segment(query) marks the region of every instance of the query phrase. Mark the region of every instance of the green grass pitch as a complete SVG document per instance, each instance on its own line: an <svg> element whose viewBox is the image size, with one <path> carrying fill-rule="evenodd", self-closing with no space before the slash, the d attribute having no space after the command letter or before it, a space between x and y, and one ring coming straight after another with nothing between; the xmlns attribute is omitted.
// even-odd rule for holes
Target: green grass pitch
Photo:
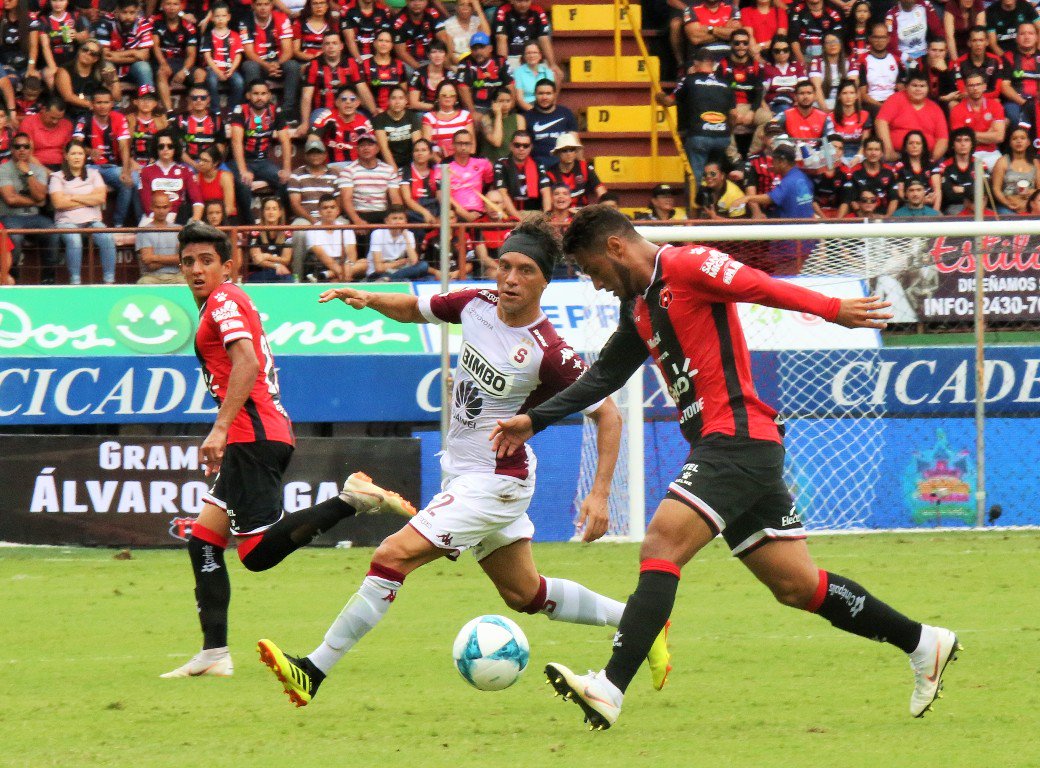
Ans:
<svg viewBox="0 0 1040 768"><path fill-rule="evenodd" d="M664 693L652 692L645 668L631 686L617 727L598 734L583 729L579 707L554 699L540 672L546 661L559 661L579 669L602 666L610 651L611 629L553 623L540 616L515 616L532 642L531 666L515 687L496 694L469 689L451 664L451 642L464 621L483 613L508 613L473 560L435 562L410 577L387 618L333 672L310 707L296 711L256 655L255 640L267 635L292 653L311 650L366 572L371 550L304 550L267 574L250 574L232 557L231 645L237 673L230 679L160 680L157 676L185 660L200 644L186 552L136 551L131 560L114 560L112 550L0 549L0 767L156 766L405 766L409 768L525 766L752 766L759 767L1040 766L1036 748L1040 673L1040 534L1028 532L815 537L811 545L819 565L849 576L913 617L955 628L967 650L946 672L946 697L921 721L908 717L912 678L907 662L896 649L840 633L819 618L782 607L717 542L685 569L673 618L674 673ZM634 585L637 554L635 545L536 545L540 569L623 599Z"/></svg>

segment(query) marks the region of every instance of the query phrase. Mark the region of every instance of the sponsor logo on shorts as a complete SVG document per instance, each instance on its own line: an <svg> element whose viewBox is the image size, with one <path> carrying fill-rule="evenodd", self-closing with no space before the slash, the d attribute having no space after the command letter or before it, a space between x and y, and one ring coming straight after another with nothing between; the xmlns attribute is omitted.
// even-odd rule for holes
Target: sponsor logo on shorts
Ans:
<svg viewBox="0 0 1040 768"><path fill-rule="evenodd" d="M793 507L788 514L783 516L781 522L782 526L798 526L802 525L802 520L799 514Z"/></svg>
<svg viewBox="0 0 1040 768"><path fill-rule="evenodd" d="M439 534L437 537L443 546L448 547L452 546L452 533L445 533L443 534Z"/></svg>
<svg viewBox="0 0 1040 768"><path fill-rule="evenodd" d="M856 596L843 585L830 583L828 589L828 593L846 603L850 609L850 616L855 617L863 610L865 603L865 595Z"/></svg>
<svg viewBox="0 0 1040 768"><path fill-rule="evenodd" d="M500 371L480 353L467 343L463 347L460 354L459 365L471 375L480 388L492 395L499 396L505 395L511 388L513 381L513 376Z"/></svg>

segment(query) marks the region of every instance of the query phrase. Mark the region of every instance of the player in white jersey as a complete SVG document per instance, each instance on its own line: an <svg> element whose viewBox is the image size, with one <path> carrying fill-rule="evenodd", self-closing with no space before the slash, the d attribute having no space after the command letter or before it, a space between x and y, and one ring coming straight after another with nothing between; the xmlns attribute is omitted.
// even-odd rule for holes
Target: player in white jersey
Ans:
<svg viewBox="0 0 1040 768"><path fill-rule="evenodd" d="M375 550L368 575L313 652L302 659L288 656L269 640L259 640L260 659L272 669L296 707L307 705L332 667L386 614L410 571L444 556L454 559L464 550L471 550L510 608L567 622L616 627L625 604L596 593L575 582L541 576L535 565L530 542L535 528L527 513L535 482L535 456L529 448L507 459L497 459L489 438L498 421L522 413L567 387L585 371L585 364L561 338L540 308L540 300L561 252L555 233L541 216L518 225L500 248L497 290L467 289L422 300L408 294L370 293L344 287L324 292L319 301L341 300L355 309L369 307L399 322L461 323L464 341L455 372L450 427L441 464L446 476L441 490L419 514ZM607 532L607 495L619 448L622 419L609 398L586 409L597 426L598 464L592 490L582 505L579 519L584 541L593 541ZM663 687L669 667L665 631L648 656L655 689Z"/></svg>

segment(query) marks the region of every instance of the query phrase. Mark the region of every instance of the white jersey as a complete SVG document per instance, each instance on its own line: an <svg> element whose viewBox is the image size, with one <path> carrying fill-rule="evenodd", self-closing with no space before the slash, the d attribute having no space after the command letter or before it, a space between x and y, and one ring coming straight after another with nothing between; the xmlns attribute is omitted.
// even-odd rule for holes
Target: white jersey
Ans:
<svg viewBox="0 0 1040 768"><path fill-rule="evenodd" d="M545 316L527 327L510 327L497 314L498 292L484 289L466 289L419 300L419 312L431 323L458 323L462 325L463 343L454 374L451 423L441 462L442 469L451 476L472 473L504 475L522 479L533 478L536 462L533 451L527 446L509 458L496 458L489 437L498 420L524 413L569 386L587 369L584 361L568 346ZM601 405L596 403L584 412L591 413Z"/></svg>

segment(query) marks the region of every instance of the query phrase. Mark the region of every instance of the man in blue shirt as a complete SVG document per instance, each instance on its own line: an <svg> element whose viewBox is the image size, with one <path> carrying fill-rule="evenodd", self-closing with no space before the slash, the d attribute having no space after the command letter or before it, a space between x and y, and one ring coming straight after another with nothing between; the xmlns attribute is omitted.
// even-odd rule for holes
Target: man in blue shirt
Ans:
<svg viewBox="0 0 1040 768"><path fill-rule="evenodd" d="M557 88L554 82L548 79L542 79L535 84L535 106L525 114L527 128L534 137L532 156L535 161L546 167L553 164L555 160L552 151L559 136L568 132L577 133L579 129L577 120L573 112L566 107L557 104Z"/></svg>

